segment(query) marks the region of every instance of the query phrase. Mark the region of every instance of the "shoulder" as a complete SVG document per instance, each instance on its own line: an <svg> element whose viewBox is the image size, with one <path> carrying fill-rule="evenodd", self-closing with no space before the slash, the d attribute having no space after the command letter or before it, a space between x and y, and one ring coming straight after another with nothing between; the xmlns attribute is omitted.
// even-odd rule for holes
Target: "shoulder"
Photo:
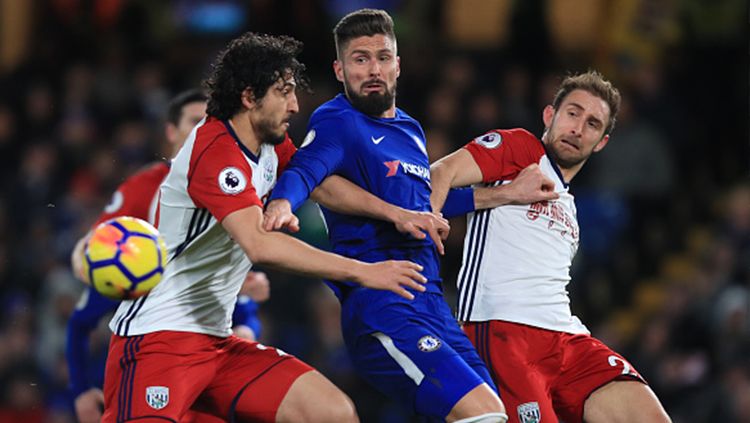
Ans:
<svg viewBox="0 0 750 423"><path fill-rule="evenodd" d="M544 153L543 143L537 137L527 130L522 128L514 128L512 129L493 129L473 139L471 144L477 144L485 148L494 149L502 146L514 148L520 147L529 150L534 150Z"/></svg>

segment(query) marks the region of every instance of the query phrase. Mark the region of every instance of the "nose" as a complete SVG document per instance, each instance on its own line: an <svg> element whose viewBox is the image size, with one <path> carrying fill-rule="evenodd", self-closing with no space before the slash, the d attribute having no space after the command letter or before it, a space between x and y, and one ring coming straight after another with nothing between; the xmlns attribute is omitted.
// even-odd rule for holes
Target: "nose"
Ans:
<svg viewBox="0 0 750 423"><path fill-rule="evenodd" d="M574 123L571 128L571 132L573 135L580 136L582 132L584 123L584 119L577 119Z"/></svg>
<svg viewBox="0 0 750 423"><path fill-rule="evenodd" d="M288 102L288 112L294 114L298 112L299 112L299 107L298 100L296 94L294 92L290 94L290 98Z"/></svg>
<svg viewBox="0 0 750 423"><path fill-rule="evenodd" d="M371 61L370 72L370 76L373 77L379 77L381 74L381 66L379 61L377 60L373 60Z"/></svg>

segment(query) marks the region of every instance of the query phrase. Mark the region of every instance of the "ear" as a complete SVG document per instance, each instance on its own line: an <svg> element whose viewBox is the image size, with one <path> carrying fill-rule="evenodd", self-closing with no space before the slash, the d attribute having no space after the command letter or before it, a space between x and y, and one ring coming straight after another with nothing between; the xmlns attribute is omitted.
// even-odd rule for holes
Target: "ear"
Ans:
<svg viewBox="0 0 750 423"><path fill-rule="evenodd" d="M603 149L608 143L610 136L606 135L602 137L602 138L597 144L594 148L592 152L597 153Z"/></svg>
<svg viewBox="0 0 750 423"><path fill-rule="evenodd" d="M396 77L398 78L400 75L400 56L396 56L397 67L396 68Z"/></svg>
<svg viewBox="0 0 750 423"><path fill-rule="evenodd" d="M255 98L252 92L249 88L246 88L241 94L241 102L243 106L249 110L253 109L256 105L257 104L255 100Z"/></svg>
<svg viewBox="0 0 750 423"><path fill-rule="evenodd" d="M167 141L171 144L175 144L178 142L177 137L178 131L176 125L170 122L168 122L165 128L165 134Z"/></svg>
<svg viewBox="0 0 750 423"><path fill-rule="evenodd" d="M335 59L332 65L336 78L339 82L344 82L344 76L343 65L341 61L337 59L336 61Z"/></svg>
<svg viewBox="0 0 750 423"><path fill-rule="evenodd" d="M554 119L555 111L555 110L552 105L548 105L543 109L543 113L542 115L543 121L545 128L549 129Z"/></svg>

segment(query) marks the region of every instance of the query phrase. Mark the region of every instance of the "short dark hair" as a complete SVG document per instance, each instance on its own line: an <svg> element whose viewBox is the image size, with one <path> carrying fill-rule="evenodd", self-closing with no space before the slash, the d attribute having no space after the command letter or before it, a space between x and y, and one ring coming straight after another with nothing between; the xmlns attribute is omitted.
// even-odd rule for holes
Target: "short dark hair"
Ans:
<svg viewBox="0 0 750 423"><path fill-rule="evenodd" d="M168 105L166 120L174 125L178 125L181 118L182 117L183 107L190 103L199 102L205 103L209 97L201 90L197 89L190 89L180 93L171 99Z"/></svg>
<svg viewBox="0 0 750 423"><path fill-rule="evenodd" d="M364 8L350 13L343 17L336 25L333 30L334 38L337 54L340 58L348 42L355 38L380 34L386 35L395 41L394 24L390 15L384 10Z"/></svg>
<svg viewBox="0 0 750 423"><path fill-rule="evenodd" d="M204 85L208 92L207 115L222 119L229 119L241 110L241 94L246 89L250 89L255 100L265 96L269 88L281 78L294 77L298 87L307 87L308 83L304 74L305 66L295 58L302 51L303 43L289 36L275 36L247 32L229 43L226 49L220 52Z"/></svg>
<svg viewBox="0 0 750 423"><path fill-rule="evenodd" d="M599 72L591 70L585 73L569 76L564 79L559 88L553 101L553 108L557 111L567 95L571 92L577 89L584 90L602 99L608 104L610 111L609 120L604 132L606 134L610 134L615 127L616 119L620 107L621 97L619 90L613 86L611 82L605 79Z"/></svg>

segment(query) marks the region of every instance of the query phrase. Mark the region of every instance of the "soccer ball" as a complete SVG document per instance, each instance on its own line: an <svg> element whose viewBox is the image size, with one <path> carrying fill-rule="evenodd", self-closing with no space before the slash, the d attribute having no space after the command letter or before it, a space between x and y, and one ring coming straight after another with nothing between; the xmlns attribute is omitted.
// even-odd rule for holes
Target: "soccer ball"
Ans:
<svg viewBox="0 0 750 423"><path fill-rule="evenodd" d="M112 219L97 226L85 246L83 261L83 270L93 287L101 294L109 298L117 300L137 298L146 294L161 280L166 263L166 247L162 238L154 227L141 219L123 216Z"/></svg>

